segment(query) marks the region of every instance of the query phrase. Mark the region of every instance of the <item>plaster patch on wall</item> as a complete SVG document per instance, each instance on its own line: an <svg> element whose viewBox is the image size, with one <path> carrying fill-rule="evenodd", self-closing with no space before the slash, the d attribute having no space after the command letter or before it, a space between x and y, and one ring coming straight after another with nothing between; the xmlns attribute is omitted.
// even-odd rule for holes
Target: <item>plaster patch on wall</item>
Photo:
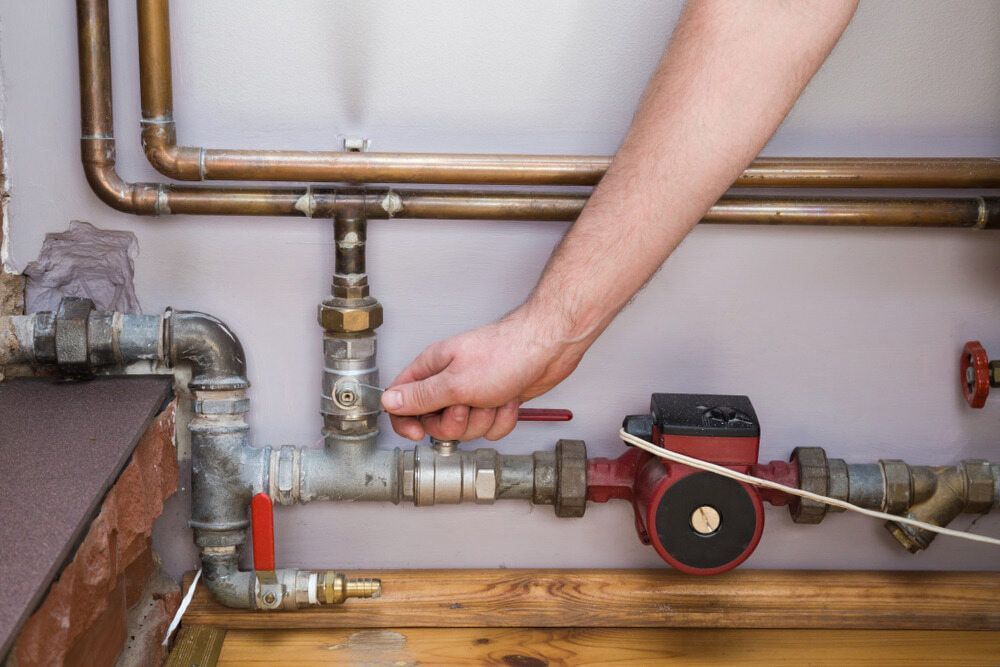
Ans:
<svg viewBox="0 0 1000 667"><path fill-rule="evenodd" d="M0 126L0 272L17 273L10 256L9 209L10 190L9 169L4 132ZM0 122L3 122L2 106L0 104ZM3 69L0 65L0 82L3 78ZM0 99L4 94L0 92Z"/></svg>
<svg viewBox="0 0 1000 667"><path fill-rule="evenodd" d="M26 312L55 311L64 295L90 298L99 310L135 313L142 312L134 288L134 268L133 257L138 253L138 243L134 233L127 231L102 230L86 222L73 220L68 231L46 234L39 258L25 266L26 286Z"/></svg>
<svg viewBox="0 0 1000 667"><path fill-rule="evenodd" d="M2 159L3 164L0 167L3 171L3 177L0 183L0 272L16 273L10 261L9 206L8 208L9 196L7 173L6 155ZM2 132L0 132L0 143L2 143Z"/></svg>
<svg viewBox="0 0 1000 667"><path fill-rule="evenodd" d="M6 189L6 182L0 186L4 188L3 192L0 196L0 271L14 274L15 270L10 261L9 220L8 203L9 195Z"/></svg>
<svg viewBox="0 0 1000 667"><path fill-rule="evenodd" d="M14 265L11 255L9 220L10 172L7 157L7 147L5 133L7 117L6 111L7 107L6 83L8 79L4 60L0 56L0 272L14 274L18 272ZM4 26L0 23L0 44L3 40L3 30Z"/></svg>

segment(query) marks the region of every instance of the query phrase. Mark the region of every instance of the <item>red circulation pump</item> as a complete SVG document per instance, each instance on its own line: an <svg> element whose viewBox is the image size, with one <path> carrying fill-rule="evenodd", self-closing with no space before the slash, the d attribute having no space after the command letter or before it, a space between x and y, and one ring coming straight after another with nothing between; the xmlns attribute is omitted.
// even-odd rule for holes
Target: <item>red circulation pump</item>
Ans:
<svg viewBox="0 0 1000 667"><path fill-rule="evenodd" d="M763 499L780 506L788 503L788 497L779 492L756 488L732 479L661 459L635 447L616 459L591 459L588 468L588 500L595 502L623 499L632 502L640 541L652 545L662 559L675 568L689 574L710 575L728 571L747 559L760 541L764 523ZM653 393L650 414L627 416L622 425L627 432L666 449L798 488L798 473L795 465L779 461L764 465L758 463L760 428L753 406L746 396Z"/></svg>

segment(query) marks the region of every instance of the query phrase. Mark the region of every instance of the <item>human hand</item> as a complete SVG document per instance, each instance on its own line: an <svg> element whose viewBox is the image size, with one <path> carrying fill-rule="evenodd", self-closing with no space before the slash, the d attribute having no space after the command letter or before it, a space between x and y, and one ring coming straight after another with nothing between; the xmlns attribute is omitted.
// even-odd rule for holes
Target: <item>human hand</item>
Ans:
<svg viewBox="0 0 1000 667"><path fill-rule="evenodd" d="M391 384L381 398L397 433L412 440L421 440L425 434L444 440L499 439L510 433L516 425L518 408L521 403L544 393L566 378L580 362L589 342L562 340L549 323L523 307L499 321L432 344L411 363Z"/></svg>

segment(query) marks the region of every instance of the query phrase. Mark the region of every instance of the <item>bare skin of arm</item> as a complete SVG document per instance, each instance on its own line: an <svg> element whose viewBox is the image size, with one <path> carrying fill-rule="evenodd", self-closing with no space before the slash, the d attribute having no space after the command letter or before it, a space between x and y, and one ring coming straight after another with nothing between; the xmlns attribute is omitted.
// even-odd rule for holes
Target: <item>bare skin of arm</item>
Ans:
<svg viewBox="0 0 1000 667"><path fill-rule="evenodd" d="M381 398L398 434L417 441L427 434L443 439L501 438L514 429L518 405L555 387L577 367L585 352L765 145L836 43L856 10L857 0L692 0L685 8L618 153L581 214L550 259L536 287L524 304L497 322L433 344L405 369Z"/></svg>

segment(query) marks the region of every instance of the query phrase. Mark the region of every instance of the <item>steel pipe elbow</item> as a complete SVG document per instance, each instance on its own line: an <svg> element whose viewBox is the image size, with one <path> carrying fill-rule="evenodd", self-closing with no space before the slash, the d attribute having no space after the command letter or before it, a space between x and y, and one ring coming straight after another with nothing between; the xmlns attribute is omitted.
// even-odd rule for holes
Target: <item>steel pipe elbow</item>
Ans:
<svg viewBox="0 0 1000 667"><path fill-rule="evenodd" d="M225 390L244 389L248 387L245 356L241 343L231 328L218 319L208 314L192 311L175 311L168 309L164 315L164 347L170 366L185 362L191 366L192 376L189 387L194 390Z"/></svg>
<svg viewBox="0 0 1000 667"><path fill-rule="evenodd" d="M256 578L253 572L239 570L235 548L219 548L214 551L204 551L201 558L202 564L202 579L216 601L227 607L238 609L255 609L255 590Z"/></svg>

